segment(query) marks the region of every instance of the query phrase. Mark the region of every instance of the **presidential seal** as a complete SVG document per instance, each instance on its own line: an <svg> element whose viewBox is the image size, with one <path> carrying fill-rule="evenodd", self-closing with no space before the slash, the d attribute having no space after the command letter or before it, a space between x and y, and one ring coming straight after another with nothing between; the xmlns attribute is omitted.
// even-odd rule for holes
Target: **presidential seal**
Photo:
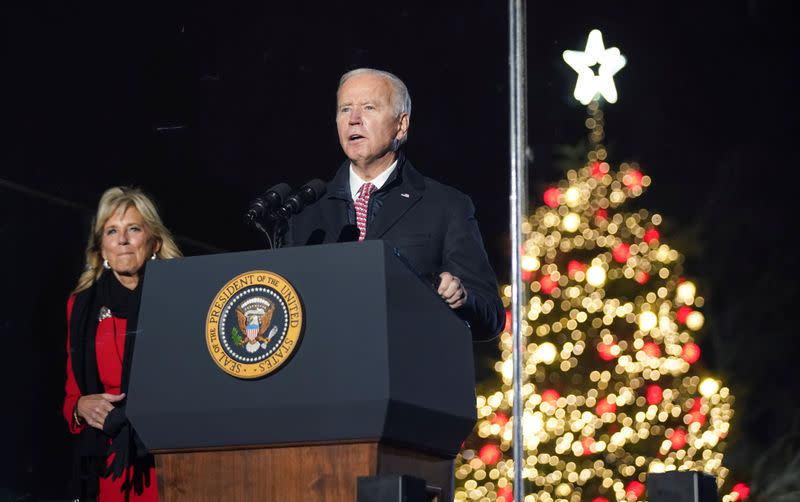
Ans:
<svg viewBox="0 0 800 502"><path fill-rule="evenodd" d="M213 360L223 371L237 378L248 379L259 378L275 371L287 362L295 352L302 337L304 316L301 301L295 289L284 277L267 271L257 270L241 274L224 285L214 298L207 315L205 335L209 352Z"/></svg>

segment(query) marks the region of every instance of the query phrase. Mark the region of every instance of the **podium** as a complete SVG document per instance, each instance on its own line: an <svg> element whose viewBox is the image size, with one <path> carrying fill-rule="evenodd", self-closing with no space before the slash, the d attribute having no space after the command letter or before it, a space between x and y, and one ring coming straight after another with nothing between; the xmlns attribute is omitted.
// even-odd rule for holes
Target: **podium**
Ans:
<svg viewBox="0 0 800 502"><path fill-rule="evenodd" d="M431 500L450 501L453 495L453 459L476 422L472 344L469 328L387 242L380 240L190 257L149 263L145 274L126 413L145 444L155 455L161 501L356 501L357 477L396 474L426 479Z"/></svg>

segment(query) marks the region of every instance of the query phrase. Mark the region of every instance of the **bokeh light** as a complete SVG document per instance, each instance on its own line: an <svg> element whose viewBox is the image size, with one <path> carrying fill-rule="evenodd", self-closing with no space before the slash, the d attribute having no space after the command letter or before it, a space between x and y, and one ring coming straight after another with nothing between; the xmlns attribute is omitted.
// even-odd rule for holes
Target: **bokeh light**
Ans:
<svg viewBox="0 0 800 502"><path fill-rule="evenodd" d="M645 496L644 484L648 473L690 469L714 474L721 488L727 481L722 452L732 423L734 397L718 376L703 367L700 347L695 338L705 330L704 299L698 294L697 281L685 276L683 256L660 231L662 216L643 209L625 211L625 202L642 194L652 181L637 163L622 163L615 169L607 159L607 150L596 140L583 168L568 170L565 179L542 192L542 202L524 222L521 266L529 295L522 320L522 392L523 464L525 501L580 502L638 501ZM456 460L456 501L510 501L514 471L512 441L512 340L509 320L499 342L501 360L496 362L497 380L484 386L477 397L478 424ZM590 104L590 138L602 138L602 110ZM746 485L737 485L741 491L723 493L723 501L746 496ZM511 285L502 285L504 305L510 305Z"/></svg>

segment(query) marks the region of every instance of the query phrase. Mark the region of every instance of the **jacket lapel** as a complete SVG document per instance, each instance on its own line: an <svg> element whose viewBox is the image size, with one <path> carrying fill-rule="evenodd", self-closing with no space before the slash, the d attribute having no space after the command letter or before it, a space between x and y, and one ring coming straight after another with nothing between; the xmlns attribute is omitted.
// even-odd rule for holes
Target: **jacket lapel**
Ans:
<svg viewBox="0 0 800 502"><path fill-rule="evenodd" d="M366 238L379 239L394 225L399 221L408 210L422 199L425 189L424 179L420 173L416 171L408 160L402 155L399 163L401 180L399 186L392 187L384 197L382 206L374 220L368 224Z"/></svg>
<svg viewBox="0 0 800 502"><path fill-rule="evenodd" d="M396 189L390 191L385 198L383 202L383 206L373 222L370 222L367 228L367 238L380 239L408 210L422 198L421 194Z"/></svg>
<svg viewBox="0 0 800 502"><path fill-rule="evenodd" d="M319 244L325 242L337 242L345 228L352 224L349 220L348 209L350 203L349 182L349 161L341 165L336 174L327 187L327 194L319 201L321 215L324 223L322 228L313 232L324 232L319 235L311 235L308 244Z"/></svg>
<svg viewBox="0 0 800 502"><path fill-rule="evenodd" d="M323 210L323 217L326 219L325 228L332 233L327 240L334 243L338 237L337 233L341 231L345 226L350 224L348 217L348 208L346 199L332 197L324 201Z"/></svg>

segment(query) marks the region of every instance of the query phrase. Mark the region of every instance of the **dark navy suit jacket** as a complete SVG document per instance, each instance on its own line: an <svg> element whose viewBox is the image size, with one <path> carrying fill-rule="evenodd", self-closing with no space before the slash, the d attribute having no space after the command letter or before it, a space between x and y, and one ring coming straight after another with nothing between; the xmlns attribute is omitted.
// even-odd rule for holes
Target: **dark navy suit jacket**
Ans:
<svg viewBox="0 0 800 502"><path fill-rule="evenodd" d="M401 153L397 167L385 184L370 196L366 239L381 239L389 242L405 257L415 271L434 285L439 273L446 271L460 278L468 293L467 302L455 312L470 324L474 340L485 340L493 338L501 332L505 319L505 312L499 296L496 276L489 262L475 216L473 203L469 197L456 189L421 175ZM308 245L357 240L358 233L355 224L355 212L349 184L349 161L345 161L341 166L322 197L290 220L285 242L287 246Z"/></svg>

